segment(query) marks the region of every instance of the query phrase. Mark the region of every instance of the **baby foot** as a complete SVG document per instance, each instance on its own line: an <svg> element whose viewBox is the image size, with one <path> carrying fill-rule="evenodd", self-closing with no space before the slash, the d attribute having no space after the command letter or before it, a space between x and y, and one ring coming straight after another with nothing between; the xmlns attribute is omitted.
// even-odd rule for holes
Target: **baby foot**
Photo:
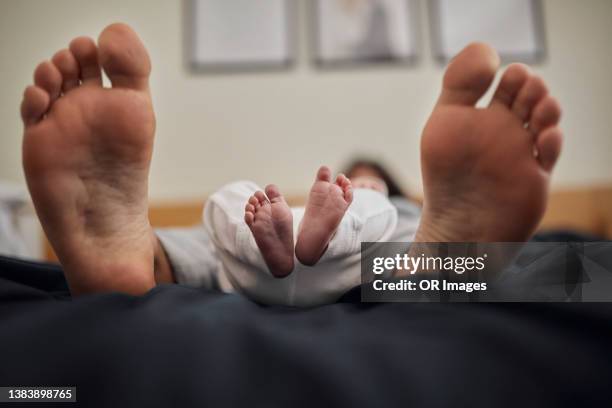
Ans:
<svg viewBox="0 0 612 408"><path fill-rule="evenodd" d="M295 250L296 257L302 264L311 266L316 264L324 253L337 229L353 198L352 186L350 180L342 174L338 175L335 182L331 183L331 174L330 169L324 166L319 169L314 183L310 191L304 215L300 227Z"/></svg>
<svg viewBox="0 0 612 408"><path fill-rule="evenodd" d="M499 58L493 49L483 44L472 44L464 49L450 64L444 76L442 93L422 135L421 154L424 191L424 205L422 218L416 240L422 242L457 241L471 242L524 241L529 238L538 224L546 207L550 175L560 153L562 137L558 124L561 114L559 105L548 93L545 83L524 65L514 64L508 67L501 80L490 105L484 109L476 109L474 105L490 85L499 66Z"/></svg>
<svg viewBox="0 0 612 408"><path fill-rule="evenodd" d="M116 290L140 295L155 285L153 271L154 236L148 219L147 188L155 125L155 121L148 84L150 62L147 52L136 34L126 25L114 24L107 27L99 37L97 46L91 38L79 37L71 42L69 48L59 51L51 60L40 63L34 74L34 84L25 90L21 111L25 128L23 142L23 163L28 186L38 214L48 238L62 264L73 295ZM102 88L101 66L111 81L112 88Z"/></svg>
<svg viewBox="0 0 612 408"><path fill-rule="evenodd" d="M291 209L275 185L268 185L265 189L266 194L259 191L249 198L245 208L245 221L253 234L258 247L271 273L278 278L284 278L294 270L294 253L293 220Z"/></svg>

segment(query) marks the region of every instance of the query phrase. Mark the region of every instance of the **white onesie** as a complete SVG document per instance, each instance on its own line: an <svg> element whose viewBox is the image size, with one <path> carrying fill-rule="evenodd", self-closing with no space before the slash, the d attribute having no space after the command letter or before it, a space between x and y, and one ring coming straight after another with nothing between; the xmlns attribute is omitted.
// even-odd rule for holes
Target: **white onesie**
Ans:
<svg viewBox="0 0 612 408"><path fill-rule="evenodd" d="M358 188L354 190L354 198L322 258L315 266L304 266L295 258L295 268L289 276L281 279L276 278L270 273L251 233L244 220L244 209L249 197L259 190L264 191L253 182L241 181L226 185L210 197L204 209L204 225L215 247L216 252L221 261L219 280L220 288L225 291L236 291L257 301L270 304L282 304L300 306L309 306L333 302L349 289L360 284L360 254L361 242L383 242L388 240L395 230L398 218L396 208L385 195L374 190ZM304 213L304 207L292 208L295 237Z"/></svg>

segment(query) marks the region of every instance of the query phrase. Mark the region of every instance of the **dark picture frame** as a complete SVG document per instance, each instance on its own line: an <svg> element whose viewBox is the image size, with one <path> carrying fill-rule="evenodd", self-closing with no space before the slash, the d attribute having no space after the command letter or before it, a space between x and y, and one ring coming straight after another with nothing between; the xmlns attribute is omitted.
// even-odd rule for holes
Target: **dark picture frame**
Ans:
<svg viewBox="0 0 612 408"><path fill-rule="evenodd" d="M464 46L471 41L483 41L489 43L497 49L503 63L518 62L536 64L545 60L547 53L543 7L541 0L503 0L516 7L523 7L522 11L526 11L530 14L522 24L530 24L529 29L520 31L529 33L533 42L533 48L512 52L496 47L495 41L491 41L491 38L475 37L470 38L467 32L465 36ZM433 56L440 64L447 64L462 47L449 47L447 36L444 32L447 21L443 21L443 7L449 4L447 0L428 0L428 9L430 22L431 44ZM469 13L475 10L468 4L461 2L464 10ZM469 27L481 27L486 26L481 22L475 21ZM507 16L498 11L502 21L507 20ZM502 31L503 27L493 24L488 24L494 29L498 28ZM490 7L494 6L493 1L487 0L486 4ZM521 22L517 21L517 28Z"/></svg>
<svg viewBox="0 0 612 408"><path fill-rule="evenodd" d="M294 0L266 0L266 3L259 3L254 0L187 0L186 14L187 26L186 43L187 63L192 72L212 73L266 71L287 70L295 63L295 54L295 5ZM245 6L257 7L256 13L264 13L265 9L262 4L268 7L282 7L270 15L277 21L257 16L262 21L252 21L247 24L237 24L227 19L245 19ZM273 28L283 33L267 39L275 42L266 44L262 30ZM201 22L203 7L208 7L214 14L204 17L219 24L208 24ZM214 38L216 49L206 50L206 38ZM252 45L257 41L261 41L260 47L261 51L260 56L256 55L257 47ZM243 31L236 34L235 27L240 27ZM232 13L232 10L241 9L241 13ZM232 27L231 31L224 27ZM220 50L226 54L220 55ZM240 58L240 52L245 55ZM281 55L271 55L276 53Z"/></svg>
<svg viewBox="0 0 612 408"><path fill-rule="evenodd" d="M354 52L339 49L334 53L334 43L342 42L342 30L337 30L335 35L325 28L336 26L334 19L339 16L329 12L332 3L340 3L348 0L311 0L309 13L311 52L311 59L316 67L323 68L333 68L356 67L367 65L405 65L410 66L416 64L420 57L420 3L416 0L362 0L361 4L370 7L369 27L362 26L362 31L367 33L363 38L363 43L354 46ZM403 45L394 49L379 38L386 31L388 41L394 37ZM386 24L382 13L386 13L388 23L390 17L394 19L395 27L390 24ZM350 38L345 38L347 45L351 43ZM378 4L380 9L371 11ZM391 14L396 11L403 14Z"/></svg>

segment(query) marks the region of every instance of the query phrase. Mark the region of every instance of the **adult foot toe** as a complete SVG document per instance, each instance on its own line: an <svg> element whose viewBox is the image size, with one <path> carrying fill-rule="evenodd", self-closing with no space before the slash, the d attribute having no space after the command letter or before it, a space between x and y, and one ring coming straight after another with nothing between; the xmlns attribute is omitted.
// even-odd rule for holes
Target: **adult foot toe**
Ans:
<svg viewBox="0 0 612 408"><path fill-rule="evenodd" d="M529 121L532 112L537 103L548 94L548 90L544 81L538 75L531 75L521 89L512 105L512 110L525 124Z"/></svg>
<svg viewBox="0 0 612 408"><path fill-rule="evenodd" d="M561 152L562 142L562 131L556 126L554 127L550 127L541 132L536 139L536 144L538 156L537 157L544 171L549 172L551 171L556 163Z"/></svg>
<svg viewBox="0 0 612 408"><path fill-rule="evenodd" d="M48 109L50 102L50 98L48 93L40 87L31 85L25 89L21 107L21 115L25 126L37 123Z"/></svg>
<svg viewBox="0 0 612 408"><path fill-rule="evenodd" d="M443 89L439 98L438 104L449 104L474 105L482 96L486 92L493 80L500 63L500 60L496 52L489 45L482 43L473 43L465 48L452 60L447 69L443 81Z"/></svg>
<svg viewBox="0 0 612 408"><path fill-rule="evenodd" d="M59 51L52 57L52 61L62 75L62 92L65 93L79 85L79 65L76 59L70 50L64 49Z"/></svg>
<svg viewBox="0 0 612 408"><path fill-rule="evenodd" d="M557 125L561 117L561 108L556 99L549 95L540 100L539 102L535 107L531 116L529 127L532 132L536 134L549 127Z"/></svg>
<svg viewBox="0 0 612 408"><path fill-rule="evenodd" d="M34 73L34 84L48 93L50 98L50 102L52 102L59 97L62 83L62 75L55 65L49 61L44 61L38 65Z"/></svg>
<svg viewBox="0 0 612 408"><path fill-rule="evenodd" d="M506 70L503 75L491 101L491 105L500 104L507 108L511 107L520 90L530 77L530 71L528 67L522 64L511 64Z"/></svg>
<svg viewBox="0 0 612 408"><path fill-rule="evenodd" d="M98 60L98 49L94 41L88 37L79 37L70 42L69 49L78 63L79 67L80 79L83 85L102 86L102 79L100 67Z"/></svg>
<svg viewBox="0 0 612 408"><path fill-rule="evenodd" d="M114 87L122 87L140 90L144 90L148 89L148 79L151 69L151 63L147 52L138 35L126 24L118 23L107 26L100 35L98 40L99 48L99 61Z"/></svg>

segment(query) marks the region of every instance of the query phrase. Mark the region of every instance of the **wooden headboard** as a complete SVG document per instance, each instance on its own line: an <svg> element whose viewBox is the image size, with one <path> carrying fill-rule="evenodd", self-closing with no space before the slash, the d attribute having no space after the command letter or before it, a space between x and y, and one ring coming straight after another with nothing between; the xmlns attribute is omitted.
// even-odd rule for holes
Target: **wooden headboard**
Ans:
<svg viewBox="0 0 612 408"><path fill-rule="evenodd" d="M205 198L198 200L197 199L181 202L162 202L152 203L149 210L149 217L151 224L155 227L183 227L196 225L202 221L202 214ZM290 205L295 206L305 205L305 196L290 196L285 198Z"/></svg>
<svg viewBox="0 0 612 408"><path fill-rule="evenodd" d="M569 229L601 236L612 240L612 186L602 186L598 187L567 189L553 191L550 196L548 207L540 226L540 230L549 229ZM201 222L201 218L204 199L189 202L175 203L156 203L151 206L150 213L150 220L154 227L190 226ZM289 205L303 205L306 197L298 196L288 197Z"/></svg>
<svg viewBox="0 0 612 408"><path fill-rule="evenodd" d="M561 229L568 229L612 239L612 186L595 186L597 187L568 189L553 191L551 194L547 211L540 225L540 230ZM163 202L151 203L149 214L151 224L155 227L186 227L196 225L201 222L204 199L179 202ZM294 196L287 199L290 205L303 205L306 197L300 196ZM53 261L57 259L47 242L45 248L46 258Z"/></svg>
<svg viewBox="0 0 612 408"><path fill-rule="evenodd" d="M597 186L597 187L560 190L551 193L548 207L539 229L552 229L565 228L600 236L607 239L612 239L612 186Z"/></svg>

